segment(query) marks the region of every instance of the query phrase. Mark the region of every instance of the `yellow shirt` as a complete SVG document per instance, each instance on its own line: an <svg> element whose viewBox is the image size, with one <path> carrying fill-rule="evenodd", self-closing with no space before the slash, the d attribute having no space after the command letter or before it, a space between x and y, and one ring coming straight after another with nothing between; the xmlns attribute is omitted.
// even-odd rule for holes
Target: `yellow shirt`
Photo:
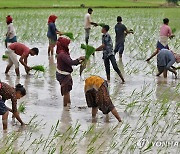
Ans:
<svg viewBox="0 0 180 154"><path fill-rule="evenodd" d="M92 76L88 78L85 80L85 85L84 89L86 93L88 90L95 88L94 89L98 91L98 90L103 83L104 83L104 79L98 76Z"/></svg>

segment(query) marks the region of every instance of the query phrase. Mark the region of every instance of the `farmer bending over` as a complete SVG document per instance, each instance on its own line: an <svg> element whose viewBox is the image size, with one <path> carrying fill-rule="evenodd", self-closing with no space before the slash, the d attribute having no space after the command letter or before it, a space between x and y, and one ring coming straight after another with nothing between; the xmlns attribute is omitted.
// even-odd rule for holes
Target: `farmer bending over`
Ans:
<svg viewBox="0 0 180 154"><path fill-rule="evenodd" d="M9 63L6 68L5 73L5 74L9 74L8 73L13 64L15 65L15 71L17 76L20 76L19 67L19 62L23 65L27 74L28 74L31 69L32 68L28 66L27 63L28 56L31 55L31 56L38 55L39 51L38 48L34 48L30 49L28 47L21 43L17 42L13 43L8 46L8 51L7 49L6 53L8 56ZM21 56L19 60L19 61L18 63L17 56L17 55Z"/></svg>
<svg viewBox="0 0 180 154"><path fill-rule="evenodd" d="M7 122L9 111L13 113L13 116L22 124L20 125L24 125L24 123L21 119L17 110L17 99L19 99L24 96L26 95L26 91L24 87L22 86L24 85L18 84L17 84L15 88L14 88L7 84L3 82L0 82L0 115L2 115L3 130L6 130L7 128L7 123L9 122ZM10 99L11 99L12 103L12 109L11 109L7 107L6 108L5 101L9 99Z"/></svg>
<svg viewBox="0 0 180 154"><path fill-rule="evenodd" d="M110 111L116 118L120 123L121 121L121 119L119 115L110 98L108 90L108 85L106 81L102 78L98 76L91 76L85 80L85 88L84 86L86 100L87 104L88 107L92 107L92 118L95 118L97 113L98 109L102 111L104 115L105 113L107 116Z"/></svg>

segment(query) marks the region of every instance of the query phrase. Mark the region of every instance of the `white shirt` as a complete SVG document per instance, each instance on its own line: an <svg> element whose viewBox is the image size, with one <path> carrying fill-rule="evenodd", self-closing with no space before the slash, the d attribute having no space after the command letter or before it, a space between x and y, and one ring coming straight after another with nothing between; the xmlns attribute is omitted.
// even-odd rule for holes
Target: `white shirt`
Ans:
<svg viewBox="0 0 180 154"><path fill-rule="evenodd" d="M16 37L15 27L14 29L13 23L11 23L6 27L8 28L7 35L9 38L10 39L12 39L15 35Z"/></svg>
<svg viewBox="0 0 180 154"><path fill-rule="evenodd" d="M85 23L85 29L90 28L91 28L91 16L88 12L86 15L85 13L85 19L84 17L85 21L84 19Z"/></svg>

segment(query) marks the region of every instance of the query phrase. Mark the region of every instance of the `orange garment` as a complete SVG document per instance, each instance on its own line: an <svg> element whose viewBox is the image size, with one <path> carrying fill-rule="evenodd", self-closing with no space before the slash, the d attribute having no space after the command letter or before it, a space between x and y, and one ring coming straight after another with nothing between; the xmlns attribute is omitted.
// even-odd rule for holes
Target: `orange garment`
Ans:
<svg viewBox="0 0 180 154"><path fill-rule="evenodd" d="M92 76L88 78L85 80L85 85L84 89L86 93L88 90L95 89L97 92L98 90L104 82L105 80L102 78L98 76Z"/></svg>

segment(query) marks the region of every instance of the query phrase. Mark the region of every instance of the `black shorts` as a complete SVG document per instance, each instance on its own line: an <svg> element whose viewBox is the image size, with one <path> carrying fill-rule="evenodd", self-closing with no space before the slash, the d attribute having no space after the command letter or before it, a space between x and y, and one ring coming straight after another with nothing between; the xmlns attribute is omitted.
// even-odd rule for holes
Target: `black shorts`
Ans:
<svg viewBox="0 0 180 154"><path fill-rule="evenodd" d="M4 101L0 99L0 115L4 115L8 110L6 106Z"/></svg>

